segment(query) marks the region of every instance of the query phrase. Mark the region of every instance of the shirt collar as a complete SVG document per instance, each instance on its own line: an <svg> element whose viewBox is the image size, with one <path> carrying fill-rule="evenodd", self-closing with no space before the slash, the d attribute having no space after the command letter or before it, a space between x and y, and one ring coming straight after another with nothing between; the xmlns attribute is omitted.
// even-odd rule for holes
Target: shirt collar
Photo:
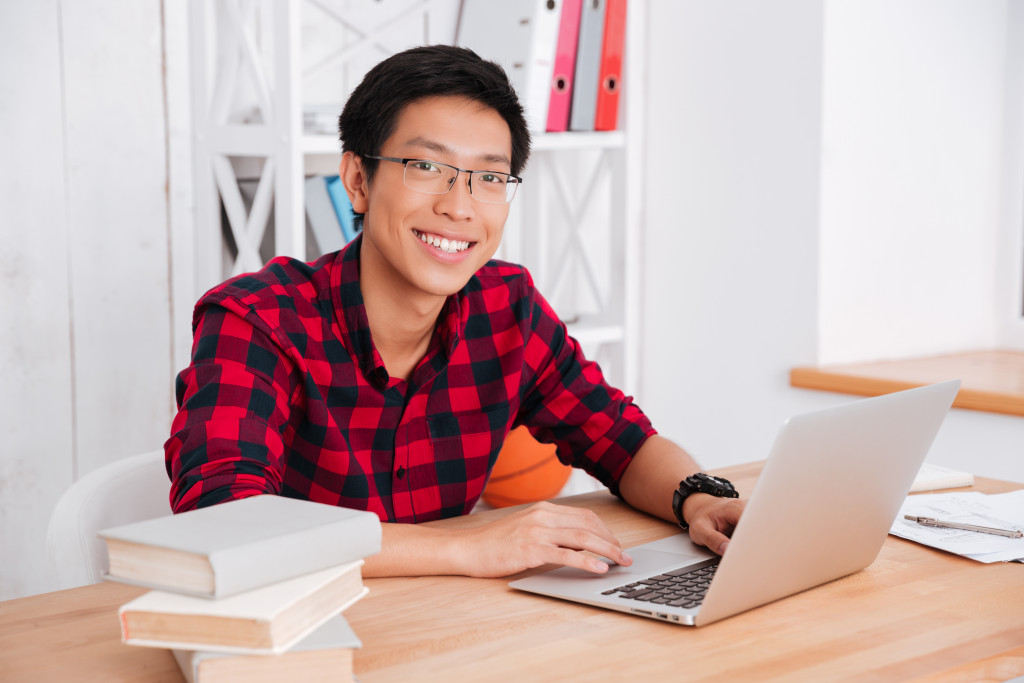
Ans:
<svg viewBox="0 0 1024 683"><path fill-rule="evenodd" d="M331 277L332 296L336 321L340 329L341 341L369 381L380 388L387 387L389 377L382 358L374 346L359 281L362 233L339 252L333 264L334 271ZM419 385L436 375L448 364L462 337L468 315L465 299L467 287L448 298L439 315L433 338L423 363L414 372L413 381Z"/></svg>

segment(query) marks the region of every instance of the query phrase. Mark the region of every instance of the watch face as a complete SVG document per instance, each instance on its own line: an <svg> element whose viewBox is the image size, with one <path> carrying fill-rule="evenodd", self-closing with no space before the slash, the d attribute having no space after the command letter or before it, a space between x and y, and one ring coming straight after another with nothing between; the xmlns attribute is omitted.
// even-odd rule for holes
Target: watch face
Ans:
<svg viewBox="0 0 1024 683"><path fill-rule="evenodd" d="M704 473L696 473L689 478L686 482L689 487L693 490L710 494L721 497L738 497L738 494L729 480Z"/></svg>

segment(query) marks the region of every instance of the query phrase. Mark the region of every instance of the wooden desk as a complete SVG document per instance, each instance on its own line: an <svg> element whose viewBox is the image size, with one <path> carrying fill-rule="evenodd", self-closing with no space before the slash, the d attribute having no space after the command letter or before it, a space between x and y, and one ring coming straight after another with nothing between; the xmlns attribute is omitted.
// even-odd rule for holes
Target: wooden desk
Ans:
<svg viewBox="0 0 1024 683"><path fill-rule="evenodd" d="M369 579L370 595L345 614L364 643L354 662L359 681L459 680L744 680L1001 681L1024 673L1024 564L985 565L889 536L878 559L867 570L706 627L688 628L518 592L507 587L508 580L438 577ZM142 591L138 588L107 583L0 603L0 681L181 681L180 674L169 652L120 644L116 608ZM675 533L675 527L634 511L605 493L593 493L562 501L595 509L627 547ZM749 493L760 463L718 470ZM452 528L470 526L507 513L505 509L434 523ZM987 492L1011 491L1023 485L978 478L975 489Z"/></svg>

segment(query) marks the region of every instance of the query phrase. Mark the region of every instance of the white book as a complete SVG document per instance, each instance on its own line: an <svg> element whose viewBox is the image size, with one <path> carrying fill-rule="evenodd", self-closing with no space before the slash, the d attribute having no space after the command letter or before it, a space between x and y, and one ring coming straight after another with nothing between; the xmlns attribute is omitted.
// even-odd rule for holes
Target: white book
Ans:
<svg viewBox="0 0 1024 683"><path fill-rule="evenodd" d="M173 650L173 654L188 683L211 683L243 681L247 683L271 683L288 680L307 681L313 680L352 681L353 651L361 647L361 643L342 614L330 619L286 652L278 655L245 655L208 651Z"/></svg>
<svg viewBox="0 0 1024 683"><path fill-rule="evenodd" d="M910 493L932 490L972 486L974 482L974 477L971 473L925 462L921 467L910 489Z"/></svg>
<svg viewBox="0 0 1024 683"><path fill-rule="evenodd" d="M504 68L524 107L528 128L532 131L546 131L550 95L562 8L562 0L526 0L511 2L495 2L491 0L463 0L456 41L458 45L469 48L485 59L496 62Z"/></svg>
<svg viewBox="0 0 1024 683"><path fill-rule="evenodd" d="M344 611L368 592L361 580L360 561L327 569L216 600L160 591L151 591L121 606L119 612L123 642L130 645L176 649L258 654L279 654L288 650L332 617Z"/></svg>
<svg viewBox="0 0 1024 683"><path fill-rule="evenodd" d="M261 495L100 531L107 544L109 559L107 579L171 591L207 597L225 597L311 572L361 559L380 552L381 532L380 520L374 513L273 495Z"/></svg>

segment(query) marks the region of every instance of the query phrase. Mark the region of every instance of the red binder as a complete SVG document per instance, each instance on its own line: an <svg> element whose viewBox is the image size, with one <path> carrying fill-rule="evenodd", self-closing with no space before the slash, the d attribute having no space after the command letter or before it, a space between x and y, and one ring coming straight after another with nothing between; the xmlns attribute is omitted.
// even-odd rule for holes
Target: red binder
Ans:
<svg viewBox="0 0 1024 683"><path fill-rule="evenodd" d="M626 27L626 10L627 0L607 0L603 37L599 85L596 105L595 130L602 131L617 130L617 123L622 76L622 69Z"/></svg>
<svg viewBox="0 0 1024 683"><path fill-rule="evenodd" d="M551 87L546 131L551 132L563 132L568 130L572 92L572 84L576 58L577 46L582 8L582 0L563 0Z"/></svg>

